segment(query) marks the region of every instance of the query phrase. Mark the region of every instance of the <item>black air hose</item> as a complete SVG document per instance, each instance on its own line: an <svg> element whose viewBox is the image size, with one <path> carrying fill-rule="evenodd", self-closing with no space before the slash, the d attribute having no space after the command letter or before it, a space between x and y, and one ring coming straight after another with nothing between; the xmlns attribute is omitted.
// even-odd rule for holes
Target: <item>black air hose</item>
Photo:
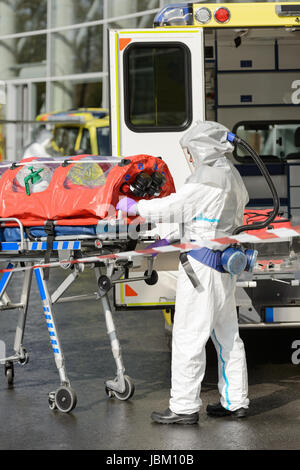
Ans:
<svg viewBox="0 0 300 470"><path fill-rule="evenodd" d="M266 180L272 194L273 200L273 209L267 218L262 222L257 222L252 224L239 226L233 231L233 235L236 235L244 231L252 230L256 230L264 228L271 224L274 220L279 212L280 204L279 197L266 165L260 157L248 143L241 138L232 133L228 133L227 139L235 145L239 145L247 151L253 159L259 168L262 174Z"/></svg>

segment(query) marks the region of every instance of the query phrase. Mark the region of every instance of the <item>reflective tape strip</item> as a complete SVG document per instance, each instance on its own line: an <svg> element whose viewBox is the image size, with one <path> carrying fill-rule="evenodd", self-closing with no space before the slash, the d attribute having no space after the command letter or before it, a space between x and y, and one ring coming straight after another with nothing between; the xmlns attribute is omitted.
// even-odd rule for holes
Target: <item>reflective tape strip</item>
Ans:
<svg viewBox="0 0 300 470"><path fill-rule="evenodd" d="M1 250L4 251L18 251L20 248L20 244L16 242L1 242Z"/></svg>
<svg viewBox="0 0 300 470"><path fill-rule="evenodd" d="M41 275L41 273L39 269L36 269L35 272L38 286L42 302L46 300L46 293L44 288L43 281Z"/></svg>
<svg viewBox="0 0 300 470"><path fill-rule="evenodd" d="M5 272L1 278L0 283L0 292L2 292L5 287L10 275L10 272ZM11 269L13 268L13 264L8 262L7 269Z"/></svg>
<svg viewBox="0 0 300 470"><path fill-rule="evenodd" d="M81 242L77 240L75 241L54 241L52 247L53 250L77 250L81 248ZM47 241L41 242L29 242L25 245L27 250L34 251L47 251ZM1 251L19 251L21 248L21 244L17 242L1 242Z"/></svg>

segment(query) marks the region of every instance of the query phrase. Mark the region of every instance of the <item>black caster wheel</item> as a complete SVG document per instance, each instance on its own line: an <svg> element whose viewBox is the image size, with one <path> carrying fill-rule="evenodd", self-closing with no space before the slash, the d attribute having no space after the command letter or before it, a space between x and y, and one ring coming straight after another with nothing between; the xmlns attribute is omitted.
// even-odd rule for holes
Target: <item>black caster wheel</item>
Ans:
<svg viewBox="0 0 300 470"><path fill-rule="evenodd" d="M7 362L5 365L5 374L8 386L9 387L13 387L14 381L14 366L13 362Z"/></svg>
<svg viewBox="0 0 300 470"><path fill-rule="evenodd" d="M135 389L134 383L132 381L127 375L124 376L125 384L125 391L121 393L114 390L112 390L107 387L106 388L106 392L109 397L116 397L118 400L125 401L129 399L133 396Z"/></svg>
<svg viewBox="0 0 300 470"><path fill-rule="evenodd" d="M147 279L145 279L145 283L148 285L155 285L157 283L158 279L158 275L157 271L153 270L152 271L151 276ZM145 271L144 276L148 276L148 271Z"/></svg>
<svg viewBox="0 0 300 470"><path fill-rule="evenodd" d="M22 366L27 364L29 361L29 355L26 349L24 347L22 350L22 355L23 357L19 359L19 362Z"/></svg>
<svg viewBox="0 0 300 470"><path fill-rule="evenodd" d="M98 280L98 286L101 292L106 293L111 289L112 285L111 280L105 275L101 275Z"/></svg>
<svg viewBox="0 0 300 470"><path fill-rule="evenodd" d="M64 413L68 413L74 409L77 403L77 397L75 392L71 387L65 386L61 386L55 393L54 401L55 407L55 408Z"/></svg>

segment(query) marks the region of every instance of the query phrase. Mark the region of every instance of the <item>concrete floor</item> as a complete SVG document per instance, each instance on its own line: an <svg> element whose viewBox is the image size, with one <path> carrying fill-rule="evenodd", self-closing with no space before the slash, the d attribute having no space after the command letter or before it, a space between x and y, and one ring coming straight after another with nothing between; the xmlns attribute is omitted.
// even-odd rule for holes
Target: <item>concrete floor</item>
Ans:
<svg viewBox="0 0 300 470"><path fill-rule="evenodd" d="M125 402L107 398L104 389L104 380L114 377L115 367L106 333L103 315L97 302L62 304L56 306L57 320L69 377L78 397L77 407L70 415L48 410L47 393L56 389L59 384L58 376L49 344L49 339L34 280L24 344L30 354L30 362L25 367L15 365L15 386L12 390L7 388L4 372L0 381L0 449L54 449L155 450L300 449L300 367L291 363L292 341L300 339L300 330L241 331L245 343L249 371L249 394L251 405L249 417L245 420L234 420L230 417L215 419L206 416L205 409L207 404L218 401L216 365L216 356L211 342L207 347L207 370L202 391L203 406L198 426L163 426L151 422L150 415L152 411L165 409L168 404L170 377L170 355L165 340L163 315L158 311L128 312L116 312L115 318L127 373L133 378L136 388L135 396L129 401ZM6 342L11 354L17 311L1 312L0 339ZM94 284L93 272L85 271L75 291L81 293ZM10 287L10 294L18 292L20 275ZM61 278L62 270L57 272L56 282ZM51 285L54 285L54 271L51 271Z"/></svg>

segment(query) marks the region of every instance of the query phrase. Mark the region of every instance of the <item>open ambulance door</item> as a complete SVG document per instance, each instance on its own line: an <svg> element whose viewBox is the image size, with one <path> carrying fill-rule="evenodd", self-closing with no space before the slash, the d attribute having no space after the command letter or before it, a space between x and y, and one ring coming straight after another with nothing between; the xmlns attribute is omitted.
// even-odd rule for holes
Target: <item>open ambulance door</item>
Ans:
<svg viewBox="0 0 300 470"><path fill-rule="evenodd" d="M177 189L183 184L190 171L179 142L183 134L197 121L205 119L205 93L203 28L182 28L162 29L113 30L109 31L110 84L110 112L112 155L129 156L141 153L162 157L169 167ZM174 305L177 273L173 271L159 271L159 282L153 286L146 285L144 281L124 284L117 284L115 288L115 304L117 308L167 308Z"/></svg>
<svg viewBox="0 0 300 470"><path fill-rule="evenodd" d="M181 28L169 30L159 29L115 30L109 31L110 63L110 108L112 155L128 156L140 153L161 156L170 168L177 190L183 183L190 172L179 143L181 136L198 120L204 120L205 98L203 30L199 28L188 29Z"/></svg>
<svg viewBox="0 0 300 470"><path fill-rule="evenodd" d="M109 31L110 63L110 111L112 154L124 157L141 153L162 157L169 167L177 189L183 184L190 171L179 143L181 137L195 122L205 118L205 89L203 32L201 28L172 28L172 30L159 29L113 30ZM159 271L159 279L157 285L149 286L143 281L130 284L117 284L115 288L115 304L117 308L167 308L174 305L177 273L173 271Z"/></svg>

